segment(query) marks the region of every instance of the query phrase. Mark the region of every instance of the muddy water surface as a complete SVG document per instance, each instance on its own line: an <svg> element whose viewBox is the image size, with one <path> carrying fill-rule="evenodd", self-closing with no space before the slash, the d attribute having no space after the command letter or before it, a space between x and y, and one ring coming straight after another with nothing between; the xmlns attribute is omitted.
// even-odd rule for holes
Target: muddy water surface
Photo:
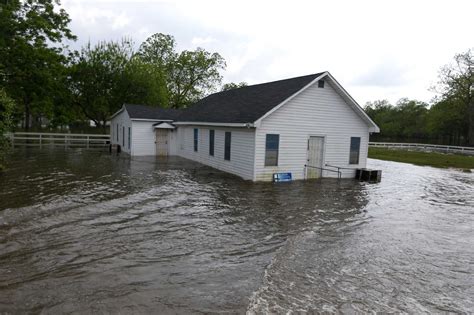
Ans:
<svg viewBox="0 0 474 315"><path fill-rule="evenodd" d="M254 313L298 311L363 312L369 311L408 312L474 312L474 174L372 160L369 166L384 170L381 184L369 184L348 180L326 180L278 184L246 182L235 177L183 159L128 158L113 156L100 152L76 150L17 150L11 160L10 167L0 178L0 312L88 313L95 312L152 313L206 313L211 312Z"/></svg>

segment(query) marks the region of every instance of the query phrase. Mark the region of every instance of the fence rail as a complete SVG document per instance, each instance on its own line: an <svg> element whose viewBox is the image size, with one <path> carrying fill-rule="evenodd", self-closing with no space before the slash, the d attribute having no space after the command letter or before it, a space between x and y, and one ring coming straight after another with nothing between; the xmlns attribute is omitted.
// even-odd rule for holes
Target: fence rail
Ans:
<svg viewBox="0 0 474 315"><path fill-rule="evenodd" d="M96 134L81 134L59 133L49 133L27 132L16 132L7 134L11 141L13 147L18 147L22 146L27 147L59 146L64 147L91 148L103 148L109 145L110 141L110 135Z"/></svg>
<svg viewBox="0 0 474 315"><path fill-rule="evenodd" d="M450 146L429 144L411 143L401 143L379 142L369 142L369 146L372 147L398 148L403 149L411 149L423 151L428 152L437 151L435 152L452 153L456 153L468 155L474 155L474 147Z"/></svg>

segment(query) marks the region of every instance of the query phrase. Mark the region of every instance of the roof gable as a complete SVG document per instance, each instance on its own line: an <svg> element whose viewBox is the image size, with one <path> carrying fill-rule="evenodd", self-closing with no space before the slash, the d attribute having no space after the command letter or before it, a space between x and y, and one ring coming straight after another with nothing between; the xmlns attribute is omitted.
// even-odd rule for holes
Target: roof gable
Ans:
<svg viewBox="0 0 474 315"><path fill-rule="evenodd" d="M264 115L323 74L325 72L288 79L265 83L238 88L209 95L182 112L183 113L177 119L182 122L198 122L221 123L253 123Z"/></svg>
<svg viewBox="0 0 474 315"><path fill-rule="evenodd" d="M377 133L381 131L379 128L365 112L362 108L348 93L337 81L329 72L325 72L317 79L321 80L330 81L333 85L334 90L339 94L348 106L350 108L369 126L369 132L373 132ZM267 117L290 101L299 94L314 83L315 83L316 79L315 79L304 87L276 106L274 107L264 115L255 121L255 125L259 125L262 120Z"/></svg>

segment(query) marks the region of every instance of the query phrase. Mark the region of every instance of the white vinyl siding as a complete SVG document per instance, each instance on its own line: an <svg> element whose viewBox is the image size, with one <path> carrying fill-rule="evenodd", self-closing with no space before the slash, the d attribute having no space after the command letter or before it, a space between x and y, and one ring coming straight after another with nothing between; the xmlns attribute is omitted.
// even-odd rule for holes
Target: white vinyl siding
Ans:
<svg viewBox="0 0 474 315"><path fill-rule="evenodd" d="M119 114L112 119L110 127L111 137L111 143L113 144L120 145L122 152L127 152L125 153L131 154L131 150L128 144L128 139L127 134L123 132L127 130L131 125L131 121L127 112L124 110Z"/></svg>
<svg viewBox="0 0 474 315"><path fill-rule="evenodd" d="M307 154L308 140L310 136L320 136L325 138L323 163L343 167L361 168L366 166L369 132L369 127L342 98L335 90L330 81L326 81L324 88L318 88L317 82L305 90L267 117L263 119L256 132L255 175L254 180L272 181L272 174L278 172L291 172L294 179L303 179L305 175L304 165L307 161ZM265 146L267 134L279 134L279 149L278 166L265 167ZM360 137L360 155L358 164L349 164L350 137ZM355 175L355 170L342 170L344 177L351 177ZM324 171L322 177L336 177L337 173Z"/></svg>
<svg viewBox="0 0 474 315"><path fill-rule="evenodd" d="M132 121L132 155L138 156L156 155L155 134L152 122L142 121Z"/></svg>
<svg viewBox="0 0 474 315"><path fill-rule="evenodd" d="M245 179L253 180L255 137L254 129L240 128L223 128L199 126L178 126L178 139L183 139L183 145L179 145L177 155L190 159L215 168L224 171L237 175ZM225 142L225 132L231 132L231 160L224 160ZM214 143L214 156L209 155L209 130L215 130ZM199 129L198 134L198 151L194 152L194 128Z"/></svg>

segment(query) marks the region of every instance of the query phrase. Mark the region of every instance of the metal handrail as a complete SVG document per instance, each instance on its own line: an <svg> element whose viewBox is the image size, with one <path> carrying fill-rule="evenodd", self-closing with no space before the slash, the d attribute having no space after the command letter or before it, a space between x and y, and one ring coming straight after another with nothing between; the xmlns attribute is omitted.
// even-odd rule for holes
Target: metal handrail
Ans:
<svg viewBox="0 0 474 315"><path fill-rule="evenodd" d="M337 168L338 171L340 172L341 169L349 170L353 170L353 171L357 170L357 168L343 167L332 165L326 163L325 166Z"/></svg>
<svg viewBox="0 0 474 315"><path fill-rule="evenodd" d="M337 166L328 164L326 162L325 166L334 167L334 168L343 169L352 170L356 170L356 168L344 167Z"/></svg>
<svg viewBox="0 0 474 315"><path fill-rule="evenodd" d="M335 172L338 173L338 179L341 179L342 174L338 169L337 171L335 170L321 167L306 165L305 163L305 168L312 168L321 169L323 171ZM306 170L305 172L305 178L306 176Z"/></svg>

